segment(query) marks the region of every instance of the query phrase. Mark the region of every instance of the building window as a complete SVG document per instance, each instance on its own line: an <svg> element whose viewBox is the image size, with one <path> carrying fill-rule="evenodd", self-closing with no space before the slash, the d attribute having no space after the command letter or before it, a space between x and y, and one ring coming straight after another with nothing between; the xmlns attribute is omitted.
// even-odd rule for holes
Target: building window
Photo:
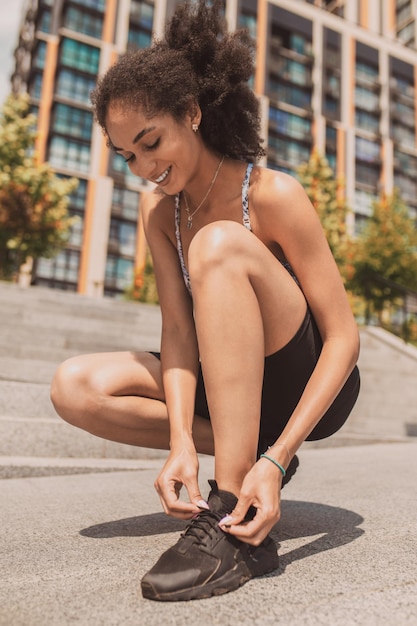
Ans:
<svg viewBox="0 0 417 626"><path fill-rule="evenodd" d="M84 211L86 202L87 190L87 180L83 179L79 179L78 185L76 189L70 194L69 199L69 204L70 208L79 211Z"/></svg>
<svg viewBox="0 0 417 626"><path fill-rule="evenodd" d="M359 213L362 215L371 216L372 212L373 203L377 200L377 196L375 194L364 191L365 190L355 189L354 203L355 213Z"/></svg>
<svg viewBox="0 0 417 626"><path fill-rule="evenodd" d="M56 93L61 96L81 103L90 104L90 94L95 85L95 79L67 69L61 69L58 73L56 85Z"/></svg>
<svg viewBox="0 0 417 626"><path fill-rule="evenodd" d="M355 236L359 236L363 231L367 224L369 220L370 219L366 216L358 213L355 214L354 225L354 234Z"/></svg>
<svg viewBox="0 0 417 626"><path fill-rule="evenodd" d="M271 74L269 81L269 87L270 97L278 101L293 105L300 108L307 109L307 110L311 108L311 90L306 91L299 87L284 83L277 77Z"/></svg>
<svg viewBox="0 0 417 626"><path fill-rule="evenodd" d="M150 4L141 0L131 0L130 7L130 20L135 23L150 31L152 30L154 13L154 7Z"/></svg>
<svg viewBox="0 0 417 626"><path fill-rule="evenodd" d="M93 10L104 12L105 8L105 4L106 0L71 0L72 4L78 4L86 8L95 9Z"/></svg>
<svg viewBox="0 0 417 626"><path fill-rule="evenodd" d="M92 131L93 116L90 112L59 103L55 105L54 110L52 128L56 133L67 135L86 140L90 140Z"/></svg>
<svg viewBox="0 0 417 626"><path fill-rule="evenodd" d="M370 162L371 163L375 163L380 161L380 145L376 143L362 137L356 137L355 142L355 148L356 158L362 161Z"/></svg>
<svg viewBox="0 0 417 626"><path fill-rule="evenodd" d="M297 139L310 141L311 137L311 122L309 119L272 107L270 109L269 117L270 127L282 134Z"/></svg>
<svg viewBox="0 0 417 626"><path fill-rule="evenodd" d="M78 250L70 250L68 249L60 251L56 257L51 259L40 258L37 263L36 274L37 283L42 283L37 279L47 279L49 285L53 287L55 282L68 282L76 285L78 280L80 254Z"/></svg>
<svg viewBox="0 0 417 626"><path fill-rule="evenodd" d="M134 274L134 264L133 260L121 258L112 255L108 255L106 263L105 280L105 288L112 291L115 290L122 292L132 286Z"/></svg>
<svg viewBox="0 0 417 626"><path fill-rule="evenodd" d="M355 67L355 75L357 79L368 82L374 84L379 82L378 68L373 65L357 59Z"/></svg>
<svg viewBox="0 0 417 626"><path fill-rule="evenodd" d="M87 173L89 172L90 164L90 149L89 145L82 144L59 136L56 136L51 139L49 150L49 161L53 167L66 169L78 172Z"/></svg>
<svg viewBox="0 0 417 626"><path fill-rule="evenodd" d="M367 111L375 112L379 112L379 94L371 91L363 87L356 85L355 88L355 105L360 108Z"/></svg>
<svg viewBox="0 0 417 626"><path fill-rule="evenodd" d="M251 37L256 41L257 31L257 22L256 15L245 12L244 10L240 13L238 23L239 23L239 27L247 29Z"/></svg>
<svg viewBox="0 0 417 626"><path fill-rule="evenodd" d="M282 161L293 168L297 168L301 163L309 160L310 152L310 146L296 141L278 137L271 134L268 139L268 144L270 152L269 155L272 158L278 163Z"/></svg>
<svg viewBox="0 0 417 626"><path fill-rule="evenodd" d="M405 176L400 173L394 173L394 185L399 189L401 194L403 198L406 202L416 203L417 193L417 182L413 179L409 178Z"/></svg>
<svg viewBox="0 0 417 626"><path fill-rule="evenodd" d="M50 33L51 25L51 10L48 8L44 7L40 12L40 16L37 25L37 29L41 31L46 33Z"/></svg>
<svg viewBox="0 0 417 626"><path fill-rule="evenodd" d="M142 48L147 47L151 44L152 36L152 31L154 12L154 7L143 0L131 0L130 9L130 17L128 37L128 48Z"/></svg>
<svg viewBox="0 0 417 626"><path fill-rule="evenodd" d="M39 40L32 58L32 63L34 67L41 70L44 68L45 64L46 52L47 46L46 42Z"/></svg>
<svg viewBox="0 0 417 626"><path fill-rule="evenodd" d="M380 169L370 164L368 164L362 161L358 161L360 162L356 162L356 182L363 185L376 189L379 182L380 174Z"/></svg>
<svg viewBox="0 0 417 626"><path fill-rule="evenodd" d="M130 27L128 34L128 49L135 48L145 48L150 46L152 37L151 33L145 32L139 29L137 29Z"/></svg>
<svg viewBox="0 0 417 626"><path fill-rule="evenodd" d="M310 66L291 58L281 57L278 61L273 63L271 67L277 67L279 77L284 80L303 86L311 85L311 70Z"/></svg>
<svg viewBox="0 0 417 626"><path fill-rule="evenodd" d="M37 99L35 100L40 100L41 96L42 85L43 79L43 74L39 73L35 73L37 74L34 74L30 82L29 92L32 98Z"/></svg>
<svg viewBox="0 0 417 626"><path fill-rule="evenodd" d="M325 155L328 162L331 168L336 172L337 156L336 157L337 150L337 130L332 126L326 123L326 132Z"/></svg>
<svg viewBox="0 0 417 626"><path fill-rule="evenodd" d="M375 134L379 132L379 125L380 121L378 116L376 116L369 112L357 109L355 111L355 125L356 127Z"/></svg>
<svg viewBox="0 0 417 626"><path fill-rule="evenodd" d="M407 154L398 150L394 150L394 164L395 168L399 170L404 174L417 179L417 157Z"/></svg>
<svg viewBox="0 0 417 626"><path fill-rule="evenodd" d="M100 16L85 12L85 11L75 7L69 6L66 11L64 19L64 26L76 32L100 39L102 35L103 23L103 18Z"/></svg>
<svg viewBox="0 0 417 626"><path fill-rule="evenodd" d="M415 33L415 25L414 21L403 28L399 30L397 36L399 40L402 44L410 46L414 45L415 41L414 35Z"/></svg>
<svg viewBox="0 0 417 626"><path fill-rule="evenodd" d="M116 251L122 256L133 257L135 256L137 228L135 223L129 222L112 217L110 225L109 240L109 249Z"/></svg>
<svg viewBox="0 0 417 626"><path fill-rule="evenodd" d="M71 39L65 38L62 41L60 60L61 64L74 68L80 71L84 71L96 75L98 72L100 49Z"/></svg>
<svg viewBox="0 0 417 626"><path fill-rule="evenodd" d="M113 191L112 208L114 213L136 222L138 218L139 206L139 193L135 191L123 188L115 185Z"/></svg>
<svg viewBox="0 0 417 626"><path fill-rule="evenodd" d="M404 147L413 148L415 147L415 133L414 128L410 128L399 124L393 124L391 132L392 134L392 138L398 143L403 145Z"/></svg>

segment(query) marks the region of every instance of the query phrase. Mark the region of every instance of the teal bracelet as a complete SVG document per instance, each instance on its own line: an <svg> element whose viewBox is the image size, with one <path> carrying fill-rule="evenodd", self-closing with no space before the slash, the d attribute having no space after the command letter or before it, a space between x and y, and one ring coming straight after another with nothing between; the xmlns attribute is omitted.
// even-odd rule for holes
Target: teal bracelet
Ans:
<svg viewBox="0 0 417 626"><path fill-rule="evenodd" d="M264 458L268 460L273 463L276 467L278 467L284 478L286 475L286 471L282 465L274 459L271 457L265 454L261 454L260 457L260 458Z"/></svg>

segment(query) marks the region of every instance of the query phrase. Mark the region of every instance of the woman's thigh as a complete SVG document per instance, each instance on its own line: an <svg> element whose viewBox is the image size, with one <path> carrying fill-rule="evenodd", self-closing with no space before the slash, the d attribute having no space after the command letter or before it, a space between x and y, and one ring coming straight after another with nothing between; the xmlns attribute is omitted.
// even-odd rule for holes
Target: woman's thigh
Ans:
<svg viewBox="0 0 417 626"><path fill-rule="evenodd" d="M56 405L76 406L88 403L99 403L107 397L130 396L140 396L163 401L164 397L160 363L152 354L145 352L141 353L125 351L79 355L66 360L58 367L52 382L51 391L52 402Z"/></svg>
<svg viewBox="0 0 417 626"><path fill-rule="evenodd" d="M302 291L294 278L263 242L242 225L231 221L220 221L205 226L194 236L189 249L189 268L196 309L198 314L199 298L208 294L201 306L202 312L197 318L203 326L209 306L226 306L222 294L227 295L227 301L234 310L228 312L227 319L232 318L235 325L245 325L245 332L250 333L253 326L251 314L261 312L265 355L272 354L288 343L299 327L305 315L307 305ZM207 285L212 285L216 297L212 297ZM256 307L253 306L255 294Z"/></svg>

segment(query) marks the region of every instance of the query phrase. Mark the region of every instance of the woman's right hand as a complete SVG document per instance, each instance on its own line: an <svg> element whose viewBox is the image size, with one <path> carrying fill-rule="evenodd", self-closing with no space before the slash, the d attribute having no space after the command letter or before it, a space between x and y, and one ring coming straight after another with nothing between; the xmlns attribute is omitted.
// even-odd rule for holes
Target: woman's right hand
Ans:
<svg viewBox="0 0 417 626"><path fill-rule="evenodd" d="M202 498L198 484L198 472L199 466L197 454L194 445L182 446L180 450L172 449L167 459L163 468L155 482L155 487L161 501L165 513L173 517L181 519L190 519L203 508L208 508L207 504ZM180 492L183 485L186 489L189 497L189 502L180 499Z"/></svg>

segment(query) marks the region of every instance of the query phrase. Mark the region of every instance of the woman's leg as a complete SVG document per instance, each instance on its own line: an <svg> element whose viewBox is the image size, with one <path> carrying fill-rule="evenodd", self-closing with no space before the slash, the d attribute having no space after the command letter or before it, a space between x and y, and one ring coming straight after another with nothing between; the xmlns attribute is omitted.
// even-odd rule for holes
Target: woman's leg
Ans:
<svg viewBox="0 0 417 626"><path fill-rule="evenodd" d="M160 362L156 357L149 353L120 352L91 354L70 358L59 366L53 380L51 390L51 398L57 412L63 419L72 424L102 438L137 446L161 449L169 449L169 426L162 384ZM213 436L209 420L196 416L194 424L194 437L197 449L200 453L213 454Z"/></svg>
<svg viewBox="0 0 417 626"><path fill-rule="evenodd" d="M262 387L265 355L272 354L288 343L298 330L306 314L305 298L294 280L265 246L250 232L240 224L224 221L208 225L197 233L191 243L189 251L189 268L193 293L198 341L215 443L215 475L219 488L238 494L244 477L256 460L259 430Z"/></svg>

